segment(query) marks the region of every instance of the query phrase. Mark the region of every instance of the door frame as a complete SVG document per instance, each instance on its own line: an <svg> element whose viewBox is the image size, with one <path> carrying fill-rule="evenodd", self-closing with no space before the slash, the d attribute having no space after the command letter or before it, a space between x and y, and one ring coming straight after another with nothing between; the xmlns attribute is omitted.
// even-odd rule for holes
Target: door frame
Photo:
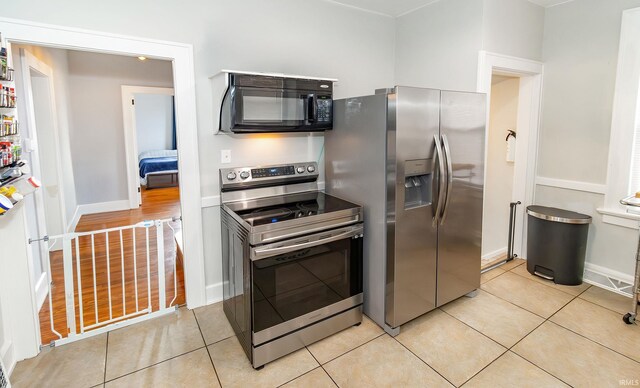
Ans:
<svg viewBox="0 0 640 388"><path fill-rule="evenodd" d="M122 98L123 124L125 144L128 195L129 205L131 209L138 208L141 203L140 181L138 173L138 155L137 134L135 110L135 105L130 102L134 99L134 94L154 94L175 96L175 92L173 88L121 85Z"/></svg>
<svg viewBox="0 0 640 388"><path fill-rule="evenodd" d="M526 207L534 203L535 197L535 181L537 173L537 162L539 131L541 115L542 90L544 66L541 62L483 51L479 51L477 82L477 91L487 94L486 128L489 128L489 124L491 93L491 83L492 75L496 73L503 75L514 76L520 78L518 102L518 112L517 125L518 139L516 143L516 155L512 201L522 201L517 207L514 238L514 252L518 252L519 256L526 256L527 237L525 211ZM486 176L488 144L485 140L485 176Z"/></svg>
<svg viewBox="0 0 640 388"><path fill-rule="evenodd" d="M185 263L185 286L187 306L192 309L206 304L206 291L203 244L200 176L196 106L193 46L189 44L163 41L47 24L7 18L0 18L0 30L6 43L7 50L11 50L11 43L44 46L67 49L72 49L136 57L142 56L172 61L174 78L177 137L179 152L179 170L182 219ZM23 316L18 312L12 312L12 319L24 322L38 322L37 312L34 305L32 309L34 315ZM38 351L25 343L15 350L19 359ZM7 276L28 281L33 274L16 270ZM25 305L31 305L36 297L32 294L29 300L19 301ZM28 334L36 345L40 340L34 332ZM23 244L26 248L28 243L26 233Z"/></svg>
<svg viewBox="0 0 640 388"><path fill-rule="evenodd" d="M18 108L24 113L22 129L27 128L31 146L29 151L24 150L30 154L32 175L42 178L42 173L40 157L40 143L38 139L38 130L35 117L35 108L31 72L34 71L47 78L50 96L49 107L52 113L52 123L56 149L60 150L57 122L53 76L53 72L51 68L24 49L20 49L19 53L20 61L20 71L22 86L24 90L24 106ZM28 252L28 260L33 262L35 250L39 250L39 256L41 272L35 282L36 308L39 311L47 296L48 285L51 281L51 275L49 271L49 250L46 244L37 244L31 246ZM49 231L47 230L44 194L42 189L34 192L33 202L26 201L25 205L33 204L32 210L35 214L38 231L30 230L28 221L26 225L31 238L37 238L41 235L47 235ZM57 180L62 223L66 228L66 218L63 200L64 196L61 175L58 173ZM61 163L56 155L56 168L61 172ZM38 326L38 336L40 335Z"/></svg>

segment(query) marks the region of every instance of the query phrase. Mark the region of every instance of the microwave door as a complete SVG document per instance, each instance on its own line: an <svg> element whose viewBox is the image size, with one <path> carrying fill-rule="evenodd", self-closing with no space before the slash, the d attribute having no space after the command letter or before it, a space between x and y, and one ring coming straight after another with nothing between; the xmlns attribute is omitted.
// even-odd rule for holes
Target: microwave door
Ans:
<svg viewBox="0 0 640 388"><path fill-rule="evenodd" d="M306 96L296 92L258 88L236 87L235 103L233 115L233 129L246 129L260 131L261 128L268 130L274 127L286 129L291 129L303 126L308 116L309 109Z"/></svg>

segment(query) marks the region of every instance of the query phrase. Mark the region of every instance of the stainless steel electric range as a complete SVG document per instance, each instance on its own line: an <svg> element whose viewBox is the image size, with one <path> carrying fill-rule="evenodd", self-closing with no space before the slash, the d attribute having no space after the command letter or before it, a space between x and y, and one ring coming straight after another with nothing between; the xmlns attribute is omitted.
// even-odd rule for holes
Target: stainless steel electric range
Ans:
<svg viewBox="0 0 640 388"><path fill-rule="evenodd" d="M361 206L318 191L318 175L316 162L281 165L220 169L224 311L254 368L258 368L275 359L346 328L360 323L362 319L363 285L362 275L363 261L363 210Z"/></svg>

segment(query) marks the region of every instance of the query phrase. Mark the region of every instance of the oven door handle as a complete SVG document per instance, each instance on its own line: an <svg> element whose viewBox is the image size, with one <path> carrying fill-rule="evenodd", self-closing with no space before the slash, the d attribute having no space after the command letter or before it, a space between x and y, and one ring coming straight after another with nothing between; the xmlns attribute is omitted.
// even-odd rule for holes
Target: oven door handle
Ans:
<svg viewBox="0 0 640 388"><path fill-rule="evenodd" d="M309 236L305 242L276 247L253 248L251 251L251 260L253 261L282 254L287 253L301 249L312 247L347 238L357 236L362 236L363 229L362 226L358 226L358 227L340 231L336 231L332 234L320 233L315 236ZM315 239L310 241L308 240L315 237Z"/></svg>

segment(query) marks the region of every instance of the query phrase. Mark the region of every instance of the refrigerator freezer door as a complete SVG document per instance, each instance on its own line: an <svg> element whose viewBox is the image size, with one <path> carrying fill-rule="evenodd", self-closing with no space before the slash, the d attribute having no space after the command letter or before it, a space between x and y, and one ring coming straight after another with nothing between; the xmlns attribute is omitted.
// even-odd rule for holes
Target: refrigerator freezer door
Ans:
<svg viewBox="0 0 640 388"><path fill-rule="evenodd" d="M441 91L441 105L440 128L443 143L448 143L445 152L452 174L447 192L448 196L443 213L443 221L438 230L438 268L437 306L440 306L480 287L482 215L483 208L484 166L486 103L484 94Z"/></svg>
<svg viewBox="0 0 640 388"><path fill-rule="evenodd" d="M387 155L387 255L385 322L393 329L435 308L436 296L436 275L437 229L432 222L438 197L439 166L436 161L434 135L439 136L439 112L440 90L435 90L405 87L397 87L394 93L388 94Z"/></svg>

